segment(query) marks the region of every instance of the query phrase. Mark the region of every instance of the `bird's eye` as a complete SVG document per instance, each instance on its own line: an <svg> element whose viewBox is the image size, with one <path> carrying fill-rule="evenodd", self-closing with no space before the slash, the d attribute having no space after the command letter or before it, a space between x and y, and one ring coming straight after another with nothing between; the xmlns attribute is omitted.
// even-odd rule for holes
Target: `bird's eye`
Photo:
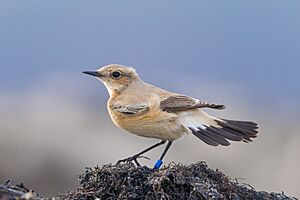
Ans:
<svg viewBox="0 0 300 200"><path fill-rule="evenodd" d="M121 73L117 71L115 71L111 73L112 78L117 79L121 77Z"/></svg>

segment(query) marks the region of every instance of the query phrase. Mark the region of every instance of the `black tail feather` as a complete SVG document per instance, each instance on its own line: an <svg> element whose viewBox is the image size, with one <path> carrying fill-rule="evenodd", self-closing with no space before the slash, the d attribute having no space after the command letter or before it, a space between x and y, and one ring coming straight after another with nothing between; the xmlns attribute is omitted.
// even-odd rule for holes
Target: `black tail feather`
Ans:
<svg viewBox="0 0 300 200"><path fill-rule="evenodd" d="M235 141L252 142L252 138L253 138L257 137L258 131L257 132L258 126L256 123L247 121L238 121L222 119L223 120L216 120L217 124L221 127L207 126L204 129L200 127L197 129L189 128L192 132L193 134L206 143L210 145L215 146L221 145L226 146L230 145L231 144L227 141L230 140Z"/></svg>
<svg viewBox="0 0 300 200"><path fill-rule="evenodd" d="M257 132L258 126L257 124L253 122L244 121L240 121L228 120L224 119L222 120L226 122L225 123L221 121L217 121L218 124L223 127L227 127L233 130L235 130L244 133L251 138L253 138L257 137L258 131Z"/></svg>
<svg viewBox="0 0 300 200"><path fill-rule="evenodd" d="M238 134L234 134L229 131L225 131L224 129L219 130L221 129L214 127L207 127L207 129L212 131L213 132L222 136L227 139L234 141L241 141L243 138L243 136Z"/></svg>
<svg viewBox="0 0 300 200"><path fill-rule="evenodd" d="M211 139L215 141L219 144L224 145L222 146L227 146L231 144L223 137L223 136L211 131L207 130L203 130L199 128L199 130L198 130L201 134L205 135Z"/></svg>
<svg viewBox="0 0 300 200"><path fill-rule="evenodd" d="M213 146L218 146L219 144L215 141L211 139L205 135L201 134L199 131L199 130L194 129L190 127L190 129L194 135L200 139L207 144Z"/></svg>

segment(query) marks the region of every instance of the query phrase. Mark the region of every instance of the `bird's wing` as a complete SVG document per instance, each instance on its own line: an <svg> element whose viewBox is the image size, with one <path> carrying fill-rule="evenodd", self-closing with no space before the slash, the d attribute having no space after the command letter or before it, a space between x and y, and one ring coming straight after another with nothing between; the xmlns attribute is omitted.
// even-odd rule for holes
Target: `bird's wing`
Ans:
<svg viewBox="0 0 300 200"><path fill-rule="evenodd" d="M183 111L191 109L200 108L204 108L204 107L216 109L224 109L225 107L224 105L214 104L203 101L186 96L182 95L173 95L175 96L171 96L165 99L160 102L160 106L161 110L168 112L174 112Z"/></svg>
<svg viewBox="0 0 300 200"><path fill-rule="evenodd" d="M129 105L112 105L110 106L111 110L127 115L134 115L143 113L149 110L149 106L145 104L133 104Z"/></svg>

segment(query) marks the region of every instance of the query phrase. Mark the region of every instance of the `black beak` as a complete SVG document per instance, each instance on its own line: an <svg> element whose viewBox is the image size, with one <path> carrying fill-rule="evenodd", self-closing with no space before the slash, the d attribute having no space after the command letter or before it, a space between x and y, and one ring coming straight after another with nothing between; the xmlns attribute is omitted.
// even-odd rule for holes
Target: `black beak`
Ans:
<svg viewBox="0 0 300 200"><path fill-rule="evenodd" d="M101 77L102 75L96 71L85 71L82 73L86 74L97 77Z"/></svg>

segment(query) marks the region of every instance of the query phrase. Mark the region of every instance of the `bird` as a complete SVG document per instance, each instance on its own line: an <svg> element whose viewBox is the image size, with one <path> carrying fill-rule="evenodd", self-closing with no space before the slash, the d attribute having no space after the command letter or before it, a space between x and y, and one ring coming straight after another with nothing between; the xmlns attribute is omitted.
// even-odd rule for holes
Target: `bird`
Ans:
<svg viewBox="0 0 300 200"><path fill-rule="evenodd" d="M130 133L143 137L159 139L159 142L140 152L127 158L118 161L118 163L125 162L134 162L137 166L141 166L137 159L143 157L145 153L168 142L160 157L156 162L153 168L158 169L163 165L163 159L174 141L187 134L192 134L210 146L226 146L230 145L230 141L235 141L252 142L253 138L257 137L258 131L258 127L257 123L250 121L231 120L214 117L203 111L203 108L221 110L225 109L225 105L206 102L189 96L168 91L144 82L139 76L134 68L118 64L110 64L100 68L95 71L85 71L82 73L95 77L103 83L107 89L110 96L107 102L107 108L112 121L118 127Z"/></svg>

